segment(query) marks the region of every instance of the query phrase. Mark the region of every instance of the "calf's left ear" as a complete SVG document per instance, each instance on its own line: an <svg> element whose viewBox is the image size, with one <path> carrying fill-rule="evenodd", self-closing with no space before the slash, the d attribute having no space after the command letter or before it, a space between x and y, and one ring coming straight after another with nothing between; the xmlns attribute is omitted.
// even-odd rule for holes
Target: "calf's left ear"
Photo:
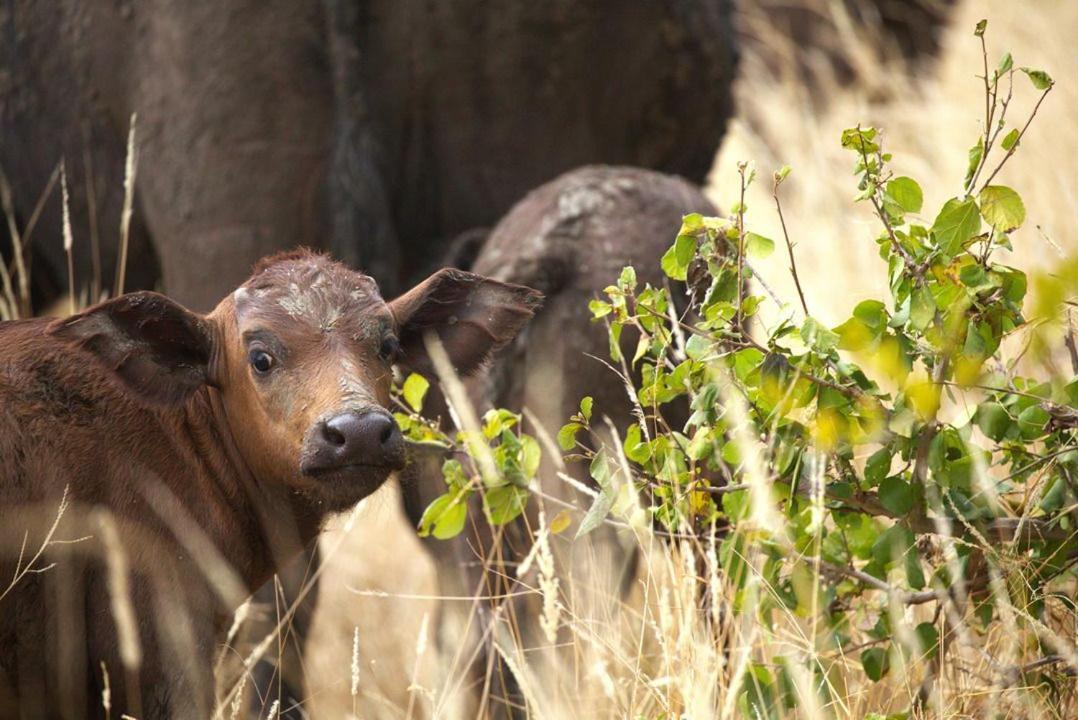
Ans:
<svg viewBox="0 0 1078 720"><path fill-rule="evenodd" d="M71 317L54 321L47 330L50 334L76 344L106 366L126 386L143 400L159 404L180 403L209 380L212 351L212 333L206 320L164 296L153 292L135 292L101 303Z"/></svg>
<svg viewBox="0 0 1078 720"><path fill-rule="evenodd" d="M464 376L472 373L494 352L511 341L523 327L542 303L543 294L530 288L500 282L464 271L447 268L438 271L411 290L388 304L397 324L401 352L398 364L412 371L430 375L433 370L423 337L431 332L440 339L456 371Z"/></svg>

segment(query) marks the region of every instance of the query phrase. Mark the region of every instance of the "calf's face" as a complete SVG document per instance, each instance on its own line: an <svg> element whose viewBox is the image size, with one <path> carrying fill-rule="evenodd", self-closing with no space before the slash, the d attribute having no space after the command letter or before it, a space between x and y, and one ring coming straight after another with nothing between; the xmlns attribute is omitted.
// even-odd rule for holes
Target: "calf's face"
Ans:
<svg viewBox="0 0 1078 720"><path fill-rule="evenodd" d="M401 297L387 304L372 279L321 256L301 251L260 262L252 277L207 316L198 315L155 293L132 293L51 325L50 332L75 341L102 361L127 388L144 401L160 404L182 404L204 384L215 389L239 454L257 479L285 484L336 510L368 495L405 462L404 442L389 409L393 367L430 373L425 335L438 336L458 372L465 375L475 370L490 353L513 338L539 305L541 295L527 288L503 284L457 270L441 270Z"/></svg>

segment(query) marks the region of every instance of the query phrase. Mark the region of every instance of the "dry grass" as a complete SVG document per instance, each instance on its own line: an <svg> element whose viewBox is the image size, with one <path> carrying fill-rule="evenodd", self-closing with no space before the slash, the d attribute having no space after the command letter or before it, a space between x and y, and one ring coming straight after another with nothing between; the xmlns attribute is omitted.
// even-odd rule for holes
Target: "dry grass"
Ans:
<svg viewBox="0 0 1078 720"><path fill-rule="evenodd" d="M772 76L757 48L747 47L737 94L741 109L718 155L709 192L720 206L729 206L737 185L736 161L755 160L763 178L786 163L795 169L783 189L783 204L811 313L827 323L839 323L859 299L886 295L886 282L873 241L875 226L868 207L855 207L851 159L837 142L841 130L859 122L882 127L897 171L917 178L925 189L927 209L960 192L967 150L979 133L980 86L974 75L981 52L970 30L980 17L989 17L990 60L1009 49L1019 63L1044 68L1060 81L1039 114L1034 131L999 179L1022 192L1031 222L1015 239L1013 263L1026 269L1050 269L1061 252L1078 252L1076 231L1078 139L1072 124L1078 109L1078 65L1069 31L1078 26L1078 4L1061 0L1041 2L1034 8L1003 0L964 3L956 12L937 67L910 77L897 66L874 64L875 53L848 37L846 47L864 80L853 88L828 83L811 91L788 78ZM730 589L720 569L687 567L684 553L645 534L625 532L623 540L640 546L643 560L633 595L616 602L615 612L573 606L562 578L562 641L572 649L557 664L507 648L505 653L526 692L531 717L730 717L738 714L736 693L755 663L774 664L779 657L796 659L787 666L803 702L786 713L793 718L863 718L869 712L901 712L921 691L926 668L917 662L897 669L881 684L864 680L857 655L844 657L821 647L816 619L782 614L768 627L730 623L697 607L698 581L709 583L715 596L729 597ZM443 696L454 685L437 646L426 643L427 657L415 661L420 625L437 607L433 571L387 489L357 525L326 575L309 656L312 682L312 717L347 717L353 707L350 686L353 627L358 627L361 662L359 717L406 717L409 711L441 707L440 716L454 717ZM987 636L951 649L928 698L927 715L944 718L986 717L991 709L1001 717L1062 718L1078 715L1073 687L1064 706L1053 707L1020 688L1005 687L992 655L1018 664L1031 657L1030 636L1015 634L1017 608L998 608L1008 621ZM747 198L755 230L781 238L768 182L758 182ZM781 298L797 298L783 253L775 253L759 270ZM1063 652L1075 653L1078 618L1060 610L1053 633ZM894 606L892 610L905 619L932 620L926 609ZM1012 118L1026 117L1035 97L1031 91L1014 104ZM832 700L824 704L810 687L823 676ZM753 576L751 594L772 592ZM870 627L876 617L855 617L857 628Z"/></svg>

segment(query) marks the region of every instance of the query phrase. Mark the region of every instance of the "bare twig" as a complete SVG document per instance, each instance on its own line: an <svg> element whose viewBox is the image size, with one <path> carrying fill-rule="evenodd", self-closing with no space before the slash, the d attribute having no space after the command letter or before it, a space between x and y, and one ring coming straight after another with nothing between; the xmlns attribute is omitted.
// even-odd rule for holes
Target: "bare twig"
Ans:
<svg viewBox="0 0 1078 720"><path fill-rule="evenodd" d="M1008 160L1016 151L1020 145L1021 141L1037 113L1042 103L1054 86L1054 83L1046 88L1038 100L1025 124L1021 130L1014 144L1007 152L993 171L984 182L982 188L988 186L1003 167Z"/></svg>
<svg viewBox="0 0 1078 720"><path fill-rule="evenodd" d="M895 587L878 578L850 567L836 564L821 560L820 565L821 569L836 574L840 574L857 580L868 586L886 593L901 604L912 605L922 604L937 600L944 600L947 596L945 592L934 590L928 590L916 592L903 590Z"/></svg>
<svg viewBox="0 0 1078 720"><path fill-rule="evenodd" d="M784 238L788 251L790 263L790 269L806 319L810 315L804 293L799 279L792 245L783 216L781 205L778 195L778 189L783 179L780 175L780 173L776 173L773 188L773 195Z"/></svg>

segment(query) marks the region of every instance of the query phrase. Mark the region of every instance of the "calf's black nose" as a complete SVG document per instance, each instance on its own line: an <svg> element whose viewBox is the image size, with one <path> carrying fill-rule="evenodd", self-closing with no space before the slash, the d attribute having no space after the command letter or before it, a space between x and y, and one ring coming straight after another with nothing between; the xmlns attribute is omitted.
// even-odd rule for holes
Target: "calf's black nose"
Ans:
<svg viewBox="0 0 1078 720"><path fill-rule="evenodd" d="M322 422L310 440L308 451L310 470L329 470L358 465L397 468L403 467L404 455L404 441L397 423L388 413L376 410L363 412L346 412Z"/></svg>

